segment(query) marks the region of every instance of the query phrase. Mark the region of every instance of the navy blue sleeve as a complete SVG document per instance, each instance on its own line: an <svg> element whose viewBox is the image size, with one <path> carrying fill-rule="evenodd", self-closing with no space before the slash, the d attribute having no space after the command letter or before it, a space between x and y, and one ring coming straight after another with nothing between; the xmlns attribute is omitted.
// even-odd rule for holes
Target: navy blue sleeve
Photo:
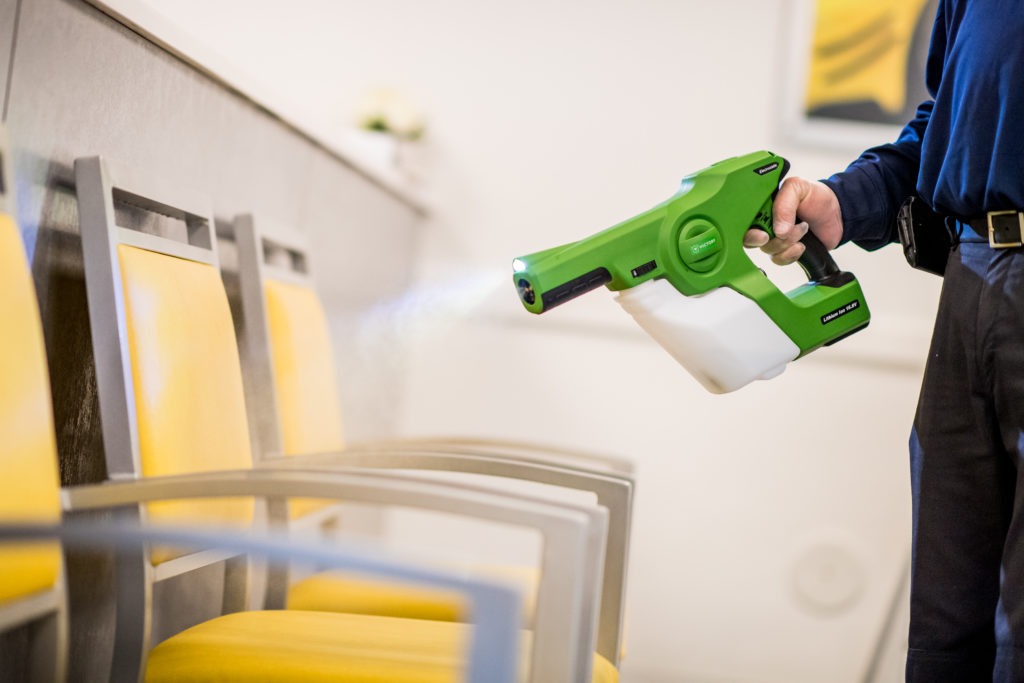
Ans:
<svg viewBox="0 0 1024 683"><path fill-rule="evenodd" d="M852 241L867 250L877 249L897 240L895 220L900 204L915 192L920 172L922 139L929 122L934 104L932 99L919 105L915 119L906 125L895 142L868 149L844 171L822 181L836 193L839 200L844 228L842 243ZM926 84L933 97L941 80L946 40L942 2L940 6L933 30L926 70Z"/></svg>
<svg viewBox="0 0 1024 683"><path fill-rule="evenodd" d="M866 250L875 250L897 240L895 218L901 203L915 191L920 167L921 141L931 113L933 102L928 101L920 105L916 118L905 127L896 142L868 149L844 171L822 181L836 193L839 200L843 224L842 244L851 240Z"/></svg>

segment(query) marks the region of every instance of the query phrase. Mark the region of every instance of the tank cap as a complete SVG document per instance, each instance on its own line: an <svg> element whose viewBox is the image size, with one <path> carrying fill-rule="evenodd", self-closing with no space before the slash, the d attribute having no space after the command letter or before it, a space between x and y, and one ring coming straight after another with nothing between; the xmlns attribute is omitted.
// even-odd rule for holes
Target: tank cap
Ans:
<svg viewBox="0 0 1024 683"><path fill-rule="evenodd" d="M720 260L723 246L721 233L715 225L704 219L697 218L685 223L679 237L679 249L682 260L691 269L698 272L708 272L717 266Z"/></svg>

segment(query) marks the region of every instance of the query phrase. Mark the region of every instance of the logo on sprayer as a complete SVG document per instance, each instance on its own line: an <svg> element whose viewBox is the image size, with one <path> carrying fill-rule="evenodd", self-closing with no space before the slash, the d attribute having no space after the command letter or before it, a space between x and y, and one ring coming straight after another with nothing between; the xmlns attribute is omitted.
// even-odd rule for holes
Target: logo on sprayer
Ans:
<svg viewBox="0 0 1024 683"><path fill-rule="evenodd" d="M690 245L689 249L692 256L700 256L704 253L718 246L718 237L713 236L694 244Z"/></svg>
<svg viewBox="0 0 1024 683"><path fill-rule="evenodd" d="M846 314L858 309L860 305L860 301L856 299L826 314L821 317L821 324L825 325L841 317Z"/></svg>
<svg viewBox="0 0 1024 683"><path fill-rule="evenodd" d="M773 162L753 170L754 172L762 176L775 170L779 167L779 162Z"/></svg>

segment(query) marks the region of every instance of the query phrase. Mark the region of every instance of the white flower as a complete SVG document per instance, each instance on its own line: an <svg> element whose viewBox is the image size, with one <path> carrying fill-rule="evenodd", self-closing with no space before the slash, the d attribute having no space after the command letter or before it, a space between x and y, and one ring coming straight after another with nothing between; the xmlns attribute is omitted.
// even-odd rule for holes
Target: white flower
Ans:
<svg viewBox="0 0 1024 683"><path fill-rule="evenodd" d="M362 98L357 109L357 119L359 127L368 130L374 130L389 133L403 139L415 140L422 136L425 126L422 112L403 94L395 90L382 88L370 91Z"/></svg>

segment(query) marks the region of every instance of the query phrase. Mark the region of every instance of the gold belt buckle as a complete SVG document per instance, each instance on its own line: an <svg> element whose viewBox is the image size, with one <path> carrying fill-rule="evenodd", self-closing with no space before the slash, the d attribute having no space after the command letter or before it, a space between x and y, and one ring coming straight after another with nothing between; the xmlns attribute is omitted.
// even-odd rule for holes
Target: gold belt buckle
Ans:
<svg viewBox="0 0 1024 683"><path fill-rule="evenodd" d="M1024 246L1024 212L1013 210L1004 210L1002 211L991 211L987 213L989 243L992 248L1007 248Z"/></svg>

